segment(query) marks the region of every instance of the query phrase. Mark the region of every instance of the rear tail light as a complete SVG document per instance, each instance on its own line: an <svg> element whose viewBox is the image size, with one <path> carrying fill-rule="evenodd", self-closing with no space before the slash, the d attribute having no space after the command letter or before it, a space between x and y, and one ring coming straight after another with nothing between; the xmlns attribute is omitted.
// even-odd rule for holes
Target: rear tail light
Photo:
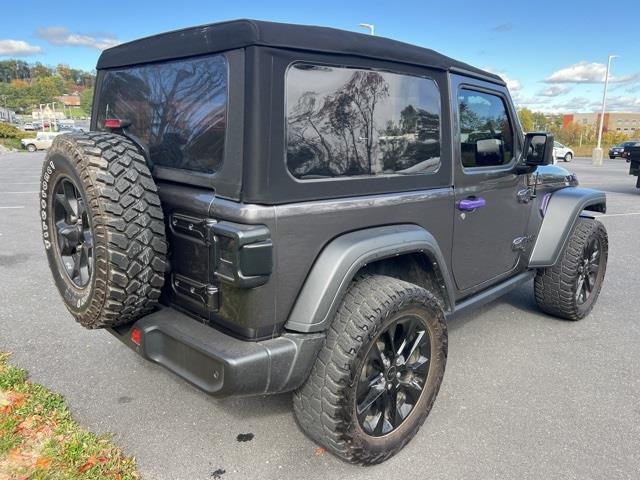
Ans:
<svg viewBox="0 0 640 480"><path fill-rule="evenodd" d="M135 327L131 330L130 335L131 340L135 345L140 346L141 344L141 340L142 334L140 329L136 327Z"/></svg>
<svg viewBox="0 0 640 480"><path fill-rule="evenodd" d="M104 127L110 129L117 129L124 128L128 127L131 123L130 121L114 118L107 118L104 122Z"/></svg>

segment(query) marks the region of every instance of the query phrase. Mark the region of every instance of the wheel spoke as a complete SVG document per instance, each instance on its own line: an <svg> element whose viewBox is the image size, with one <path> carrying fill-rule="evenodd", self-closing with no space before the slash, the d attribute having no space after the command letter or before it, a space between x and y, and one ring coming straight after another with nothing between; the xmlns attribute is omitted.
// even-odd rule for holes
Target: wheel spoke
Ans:
<svg viewBox="0 0 640 480"><path fill-rule="evenodd" d="M386 396L386 401L385 416L388 424L389 430L385 431L383 427L383 432L387 433L400 424L401 420L398 415L397 406L397 396L398 392L394 389L387 391Z"/></svg>
<svg viewBox="0 0 640 480"><path fill-rule="evenodd" d="M78 217L83 219L84 222L86 215L87 211L86 206L82 198L80 197L76 199L78 213Z"/></svg>
<svg viewBox="0 0 640 480"><path fill-rule="evenodd" d="M425 335L425 330L419 330L418 333L409 353L406 358L410 358L415 352L421 342L421 341Z"/></svg>
<svg viewBox="0 0 640 480"><path fill-rule="evenodd" d="M374 358L378 360L382 368L384 368L390 364L390 360L385 353L383 348L381 348L379 339L373 342L372 351ZM383 346L384 347L384 342L382 342Z"/></svg>
<svg viewBox="0 0 640 480"><path fill-rule="evenodd" d="M65 198L66 205L68 205L69 209L65 208L70 215L78 216L78 211L77 192L75 188L71 182L64 180L62 184L63 190L63 194Z"/></svg>
<svg viewBox="0 0 640 480"><path fill-rule="evenodd" d="M386 337L388 341L388 346L391 352L396 352L396 345L395 347L397 324L392 324L386 331Z"/></svg>
<svg viewBox="0 0 640 480"><path fill-rule="evenodd" d="M69 200L65 194L63 193L56 193L55 198L56 202L60 205L61 205L65 212L68 218L72 215L76 215Z"/></svg>
<svg viewBox="0 0 640 480"><path fill-rule="evenodd" d="M374 433L377 430L378 426L381 422L382 416L383 416L382 411L377 412L369 418L365 418L361 423L364 430L370 433Z"/></svg>
<svg viewBox="0 0 640 480"><path fill-rule="evenodd" d="M363 364L356 390L356 415L363 430L373 436L385 435L399 427L416 405L426 384L429 373L431 346L429 333L418 315L407 315L388 325L373 342Z"/></svg>
<svg viewBox="0 0 640 480"><path fill-rule="evenodd" d="M576 299L578 303L583 303L582 297L584 282L585 282L585 278L584 276L580 276L578 280L576 291Z"/></svg>
<svg viewBox="0 0 640 480"><path fill-rule="evenodd" d="M426 366L428 368L429 363L430 359L429 357L423 355L419 355L417 359L406 365L406 367L414 373L422 373Z"/></svg>
<svg viewBox="0 0 640 480"><path fill-rule="evenodd" d="M368 389L366 396L363 401L358 403L357 408L358 415L365 413L374 402L385 392L385 388L383 382L379 382Z"/></svg>

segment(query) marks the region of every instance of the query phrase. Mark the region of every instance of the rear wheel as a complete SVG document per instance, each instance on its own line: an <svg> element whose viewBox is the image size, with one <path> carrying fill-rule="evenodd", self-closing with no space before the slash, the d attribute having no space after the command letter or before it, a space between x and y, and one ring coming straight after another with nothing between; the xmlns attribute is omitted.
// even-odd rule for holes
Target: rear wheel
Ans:
<svg viewBox="0 0 640 480"><path fill-rule="evenodd" d="M28 144L27 147L26 147L29 152L36 152L37 150L36 146L33 144Z"/></svg>
<svg viewBox="0 0 640 480"><path fill-rule="evenodd" d="M416 433L431 410L443 377L447 354L447 334L443 311L434 297L422 288L393 278L382 276L367 276L354 281L345 297L328 333L326 343L319 356L305 385L294 394L294 409L299 423L309 436L341 458L352 463L369 464L380 463L398 452Z"/></svg>
<svg viewBox="0 0 640 480"><path fill-rule="evenodd" d="M580 320L590 313L600 293L606 270L608 255L608 237L605 227L599 221L592 219L580 218L561 256L556 265L538 271L535 281L535 295L538 306L545 312L558 317L570 320Z"/></svg>
<svg viewBox="0 0 640 480"><path fill-rule="evenodd" d="M43 167L41 185L41 215L44 245L54 280L66 306L78 322L88 328L112 327L131 322L155 308L164 280L167 247L165 237L163 216L156 188L144 158L130 141L120 135L92 132L57 136L48 152Z"/></svg>
<svg viewBox="0 0 640 480"><path fill-rule="evenodd" d="M564 161L567 162L571 162L573 157L574 156L570 153L567 153L564 157Z"/></svg>

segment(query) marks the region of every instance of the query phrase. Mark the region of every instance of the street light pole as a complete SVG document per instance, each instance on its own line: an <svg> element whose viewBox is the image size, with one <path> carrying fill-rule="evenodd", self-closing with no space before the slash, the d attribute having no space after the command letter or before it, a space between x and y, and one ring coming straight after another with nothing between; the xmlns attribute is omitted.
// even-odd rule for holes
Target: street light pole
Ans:
<svg viewBox="0 0 640 480"><path fill-rule="evenodd" d="M593 150L592 161L593 165L602 166L603 164L603 152L601 146L602 132L603 134L604 119L606 107L606 98L608 86L610 68L612 59L620 57L617 55L609 55L608 58L606 71L605 78L601 113L600 118L598 131L597 144L596 148Z"/></svg>
<svg viewBox="0 0 640 480"><path fill-rule="evenodd" d="M369 30L370 35L374 36L375 34L375 26L372 24L364 23L360 23L359 26L363 28L365 28Z"/></svg>

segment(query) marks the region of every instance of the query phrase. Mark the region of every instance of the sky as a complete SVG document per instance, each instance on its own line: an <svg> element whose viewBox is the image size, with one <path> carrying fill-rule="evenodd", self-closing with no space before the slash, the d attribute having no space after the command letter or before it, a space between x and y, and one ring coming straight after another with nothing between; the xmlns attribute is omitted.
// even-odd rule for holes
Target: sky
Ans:
<svg viewBox="0 0 640 480"><path fill-rule="evenodd" d="M620 55L612 61L607 111L640 111L640 0L619 0L615 2L549 0L525 1L401 1L370 2L324 0L319 2L246 0L225 2L201 0L156 1L136 0L84 1L68 0L57 2L31 0L27 11L19 1L4 2L0 7L0 59L15 58L52 65L64 63L72 67L92 70L102 49L127 41L165 31L238 18L247 18L335 27L365 33L360 23L372 23L378 35L430 48L457 59L499 74L507 81L513 98L518 105L538 111L557 113L597 111L601 105L606 63L609 54Z"/></svg>

